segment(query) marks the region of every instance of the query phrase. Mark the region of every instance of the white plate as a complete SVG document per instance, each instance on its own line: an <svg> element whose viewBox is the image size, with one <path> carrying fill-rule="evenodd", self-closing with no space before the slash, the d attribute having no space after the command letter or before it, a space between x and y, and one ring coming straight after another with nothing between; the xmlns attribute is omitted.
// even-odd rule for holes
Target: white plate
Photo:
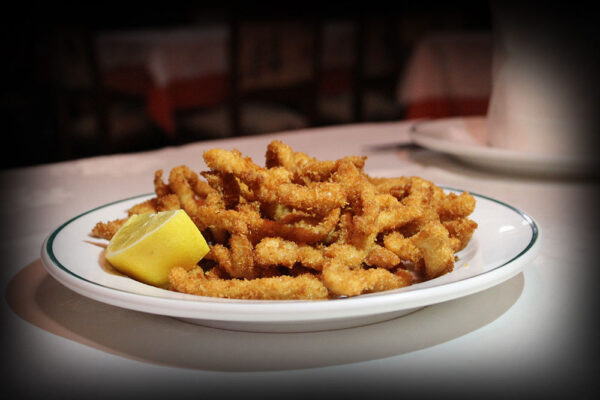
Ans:
<svg viewBox="0 0 600 400"><path fill-rule="evenodd" d="M67 287L84 296L116 306L139 311L174 317L207 326L248 331L290 332L328 330L362 325L392 319L429 305L465 296L495 286L519 273L539 253L541 232L531 217L509 205L487 197L474 194L478 203L472 217L479 225L469 245L459 253L454 271L439 278L400 289L348 298L320 301L257 301L213 298L172 292L144 284L114 272L103 262L103 241L89 237L89 233L96 222L111 220L125 215L126 209L152 196L146 195L119 201L96 208L73 218L59 227L46 238L42 250L42 261L50 275Z"/></svg>
<svg viewBox="0 0 600 400"><path fill-rule="evenodd" d="M539 154L493 147L487 145L486 130L486 117L461 117L417 122L412 128L410 133L413 142L425 148L447 154L474 165L504 172L551 175L587 175L596 171L595 161L578 157L547 154Z"/></svg>

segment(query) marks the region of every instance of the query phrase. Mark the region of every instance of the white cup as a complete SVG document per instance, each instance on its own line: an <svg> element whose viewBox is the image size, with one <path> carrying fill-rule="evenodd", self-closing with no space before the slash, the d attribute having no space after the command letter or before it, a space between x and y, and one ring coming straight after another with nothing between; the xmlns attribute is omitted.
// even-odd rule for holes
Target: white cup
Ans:
<svg viewBox="0 0 600 400"><path fill-rule="evenodd" d="M579 156L587 152L586 143L589 127L589 109L582 104L581 95L584 81L577 76L573 49L577 47L576 38L568 35L561 28L559 15L539 15L535 9L517 8L502 4L494 7L494 54L492 74L492 91L487 116L488 141L490 146L533 153Z"/></svg>

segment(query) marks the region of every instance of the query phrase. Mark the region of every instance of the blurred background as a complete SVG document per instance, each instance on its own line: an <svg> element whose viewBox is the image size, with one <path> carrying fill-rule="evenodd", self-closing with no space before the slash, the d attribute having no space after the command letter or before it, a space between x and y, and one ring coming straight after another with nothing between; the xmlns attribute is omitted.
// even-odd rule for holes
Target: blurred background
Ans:
<svg viewBox="0 0 600 400"><path fill-rule="evenodd" d="M2 25L2 91L0 99L4 125L2 169L112 153L139 151L194 141L340 124L413 118L485 114L489 97L492 49L490 4L484 1L452 4L419 2L383 8L309 6L277 8L168 5L120 8L107 5L72 5L64 11L53 6L35 7Z"/></svg>

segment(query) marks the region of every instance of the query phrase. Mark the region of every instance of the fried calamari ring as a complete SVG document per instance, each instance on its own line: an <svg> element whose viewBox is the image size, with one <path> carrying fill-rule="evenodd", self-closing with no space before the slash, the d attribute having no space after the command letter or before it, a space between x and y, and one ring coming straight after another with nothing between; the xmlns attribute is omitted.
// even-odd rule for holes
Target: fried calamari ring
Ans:
<svg viewBox="0 0 600 400"><path fill-rule="evenodd" d="M401 288L412 284L412 276L408 271L401 269L394 273L382 268L375 268L365 269L361 268L353 269L349 268L337 259L332 259L323 267L322 277L323 285L331 292L339 296L356 296L361 294Z"/></svg>

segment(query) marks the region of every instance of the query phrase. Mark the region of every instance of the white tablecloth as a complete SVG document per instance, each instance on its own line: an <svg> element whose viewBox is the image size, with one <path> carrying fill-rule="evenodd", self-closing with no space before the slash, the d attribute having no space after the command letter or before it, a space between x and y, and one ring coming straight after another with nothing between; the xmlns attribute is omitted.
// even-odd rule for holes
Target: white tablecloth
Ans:
<svg viewBox="0 0 600 400"><path fill-rule="evenodd" d="M100 67L104 70L109 70L124 67L145 67L149 72L155 84L163 87L175 80L184 80L208 74L223 73L227 72L227 46L228 34L226 26L216 25L202 28L183 28L160 31L154 30L144 30L128 32L113 31L100 33L96 40L99 56Z"/></svg>
<svg viewBox="0 0 600 400"><path fill-rule="evenodd" d="M489 97L491 93L492 55L492 32L478 32L450 31L427 35L416 44L397 86L397 104L406 109L409 118L433 117L438 118L459 115L485 114Z"/></svg>
<svg viewBox="0 0 600 400"><path fill-rule="evenodd" d="M395 148L394 144L408 141L409 122L356 125L200 143L137 154L105 156L2 172L1 237L3 303L2 308L2 356L5 390L26 395L60 397L213 398L233 394L282 398L326 396L404 397L408 395L473 396L488 398L497 395L574 395L579 389L591 390L597 346L592 342L595 314L592 308L597 280L593 256L598 237L590 201L598 189L589 181L503 175L479 170L427 150ZM498 286L470 296L429 307L399 319L363 327L328 332L279 334L233 332L203 327L160 316L125 310L87 299L61 286L46 273L39 260L42 241L52 230L71 217L103 204L152 190L153 170L186 164L195 170L205 169L201 151L212 147L237 148L262 164L267 143L275 137L320 159L333 159L349 154L368 155L366 170L372 174L418 175L442 184L497 198L529 213L539 222L545 236L541 255L520 274Z"/></svg>

